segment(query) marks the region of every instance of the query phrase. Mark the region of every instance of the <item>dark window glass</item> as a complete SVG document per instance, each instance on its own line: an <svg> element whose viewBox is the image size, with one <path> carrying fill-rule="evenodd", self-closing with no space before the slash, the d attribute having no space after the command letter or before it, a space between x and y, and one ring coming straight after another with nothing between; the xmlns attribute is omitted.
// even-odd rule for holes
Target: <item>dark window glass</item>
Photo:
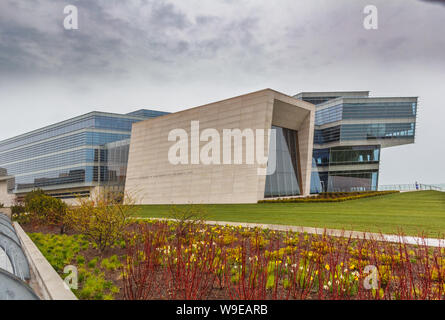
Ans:
<svg viewBox="0 0 445 320"><path fill-rule="evenodd" d="M321 144L338 141L340 140L340 126L335 126L333 127L319 130L319 129L315 130L314 140L314 144Z"/></svg>
<svg viewBox="0 0 445 320"><path fill-rule="evenodd" d="M328 174L327 172L323 172L313 171L311 174L311 185L310 192L313 194L319 193L328 191L327 190L328 180Z"/></svg>
<svg viewBox="0 0 445 320"><path fill-rule="evenodd" d="M59 185L74 184L88 182L87 175L86 173L88 169L87 167L80 167L67 170L56 170L43 173L36 174L25 176L16 177L16 185L18 190L34 188L40 188Z"/></svg>
<svg viewBox="0 0 445 320"><path fill-rule="evenodd" d="M314 149L313 152L313 166L320 166L329 165L330 150L329 148L327 149Z"/></svg>
<svg viewBox="0 0 445 320"><path fill-rule="evenodd" d="M340 97L338 96L332 96L330 97L306 97L302 98L302 100L316 105L319 104L324 103L330 100L335 99Z"/></svg>
<svg viewBox="0 0 445 320"><path fill-rule="evenodd" d="M313 171L311 177L311 193L330 192L345 192L368 191L373 191L377 190L378 180L378 170L372 170L368 171L364 170L358 170L354 171L341 171L323 172Z"/></svg>
<svg viewBox="0 0 445 320"><path fill-rule="evenodd" d="M345 165L356 164L375 163L379 163L380 147L378 146L344 146L340 147L331 148L330 153L330 158L328 162L331 165ZM314 157L315 155L315 149L314 151Z"/></svg>
<svg viewBox="0 0 445 320"><path fill-rule="evenodd" d="M329 172L328 184L327 189L328 192L343 192L366 191L372 191L377 190L377 183L378 171L376 170L366 171L359 170L355 171L349 171Z"/></svg>
<svg viewBox="0 0 445 320"><path fill-rule="evenodd" d="M319 110L316 110L315 121L315 125L321 125L337 121L342 120L343 105L338 105L336 106L335 106Z"/></svg>
<svg viewBox="0 0 445 320"><path fill-rule="evenodd" d="M360 119L373 118L377 119L386 118L403 118L414 117L416 116L417 104L410 102L386 102L382 103L368 102L366 103L353 103L355 104L347 103L343 104L343 119Z"/></svg>
<svg viewBox="0 0 445 320"><path fill-rule="evenodd" d="M415 123L373 123L371 124L348 124L342 125L341 132L341 140L361 140L384 139L412 138L414 138L415 132Z"/></svg>

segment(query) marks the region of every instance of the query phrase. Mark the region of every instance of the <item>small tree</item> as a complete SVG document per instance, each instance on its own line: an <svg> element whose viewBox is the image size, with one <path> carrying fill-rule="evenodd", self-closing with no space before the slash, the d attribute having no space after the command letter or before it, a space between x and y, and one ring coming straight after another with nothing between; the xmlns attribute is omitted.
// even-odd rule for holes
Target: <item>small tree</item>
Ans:
<svg viewBox="0 0 445 320"><path fill-rule="evenodd" d="M52 225L60 227L60 232L62 235L65 231L65 216L67 212L68 207L66 203L59 199L50 196L45 194L42 190L36 190L26 195L25 199L25 203L24 207L26 212L28 212L30 221L35 224L42 225Z"/></svg>
<svg viewBox="0 0 445 320"><path fill-rule="evenodd" d="M66 218L67 224L75 231L85 235L88 239L96 244L98 249L102 252L109 246L113 245L115 241L123 238L125 229L130 220L129 218L133 216L138 209L134 204L135 200L126 194L124 203L104 193L91 198L78 198L78 206L69 209Z"/></svg>

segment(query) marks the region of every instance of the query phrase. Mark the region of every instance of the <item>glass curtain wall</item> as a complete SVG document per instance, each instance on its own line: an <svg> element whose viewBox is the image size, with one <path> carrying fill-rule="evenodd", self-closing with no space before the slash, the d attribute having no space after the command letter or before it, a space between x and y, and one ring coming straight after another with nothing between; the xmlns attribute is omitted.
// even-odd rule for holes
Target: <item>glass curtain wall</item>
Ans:
<svg viewBox="0 0 445 320"><path fill-rule="evenodd" d="M348 124L342 125L341 132L341 140L360 140L383 139L411 138L414 138L415 132L415 123L374 123L372 124Z"/></svg>
<svg viewBox="0 0 445 320"><path fill-rule="evenodd" d="M380 147L378 146L346 146L340 147L331 148L330 152L330 156L329 165L343 165L366 164L379 163Z"/></svg>
<svg viewBox="0 0 445 320"><path fill-rule="evenodd" d="M343 119L364 119L369 118L374 119L387 118L385 119L396 118L408 118L415 117L417 112L417 104L410 102L393 102L379 103L372 102L362 103L347 103L343 104Z"/></svg>
<svg viewBox="0 0 445 320"><path fill-rule="evenodd" d="M269 149L269 153L276 152L276 169L274 173L266 177L265 198L276 197L301 195L300 188L299 160L298 157L298 140L297 131L280 127L272 126L272 129L276 129L276 145L274 146L272 140Z"/></svg>
<svg viewBox="0 0 445 320"><path fill-rule="evenodd" d="M117 184L123 186L125 183L127 168L129 154L130 140L125 140L116 142L105 145L106 155L106 180L110 186L111 185Z"/></svg>
<svg viewBox="0 0 445 320"><path fill-rule="evenodd" d="M335 166L342 165L351 165L353 166L367 164L378 164L380 159L380 145L368 145L366 146L345 146L321 149L314 149L313 153L313 157L311 181L311 193L342 191L361 191L376 190L377 184L378 172L369 171L354 170L343 172L335 172Z"/></svg>
<svg viewBox="0 0 445 320"><path fill-rule="evenodd" d="M132 124L145 119L132 116L98 113L90 113L74 119L69 120L20 136L0 142L0 167L5 168L9 175L15 176L15 190L20 191L30 189L60 186L62 188L75 184L80 185L90 185L99 183L103 184L109 181L107 162L107 151L104 146L110 143L130 139ZM120 180L122 180L120 173L116 173ZM124 158L128 156L124 154Z"/></svg>
<svg viewBox="0 0 445 320"><path fill-rule="evenodd" d="M337 172L333 171L329 172L321 172L313 171L311 177L311 193L330 192L343 192L366 191L376 191L378 183L378 170L372 170L368 171L364 170L347 171Z"/></svg>
<svg viewBox="0 0 445 320"><path fill-rule="evenodd" d="M372 170L370 171L355 171L333 172L329 172L328 188L327 192L343 192L366 191L373 191L377 190L378 170Z"/></svg>

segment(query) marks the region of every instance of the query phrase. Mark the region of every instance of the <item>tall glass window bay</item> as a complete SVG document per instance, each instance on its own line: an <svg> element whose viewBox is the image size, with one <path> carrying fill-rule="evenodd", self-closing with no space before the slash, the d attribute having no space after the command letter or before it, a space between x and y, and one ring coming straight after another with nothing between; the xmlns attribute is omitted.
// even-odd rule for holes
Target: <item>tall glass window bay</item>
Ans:
<svg viewBox="0 0 445 320"><path fill-rule="evenodd" d="M300 185L299 168L297 131L280 127L272 126L272 129L276 129L276 145L274 146L272 140L269 151L269 154L274 153L276 154L276 171L271 175L266 176L265 197L273 197L292 196L301 194L300 189Z"/></svg>

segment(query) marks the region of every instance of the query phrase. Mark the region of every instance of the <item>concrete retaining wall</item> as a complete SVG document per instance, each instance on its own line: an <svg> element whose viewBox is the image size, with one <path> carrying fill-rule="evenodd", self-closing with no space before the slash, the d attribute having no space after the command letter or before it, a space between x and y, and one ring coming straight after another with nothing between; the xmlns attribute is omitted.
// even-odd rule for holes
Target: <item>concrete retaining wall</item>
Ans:
<svg viewBox="0 0 445 320"><path fill-rule="evenodd" d="M65 284L59 275L49 263L33 242L17 222L13 222L18 236L22 244L22 248L26 255L30 265L31 271L34 276L30 284L37 293L45 300L78 300L72 292Z"/></svg>

